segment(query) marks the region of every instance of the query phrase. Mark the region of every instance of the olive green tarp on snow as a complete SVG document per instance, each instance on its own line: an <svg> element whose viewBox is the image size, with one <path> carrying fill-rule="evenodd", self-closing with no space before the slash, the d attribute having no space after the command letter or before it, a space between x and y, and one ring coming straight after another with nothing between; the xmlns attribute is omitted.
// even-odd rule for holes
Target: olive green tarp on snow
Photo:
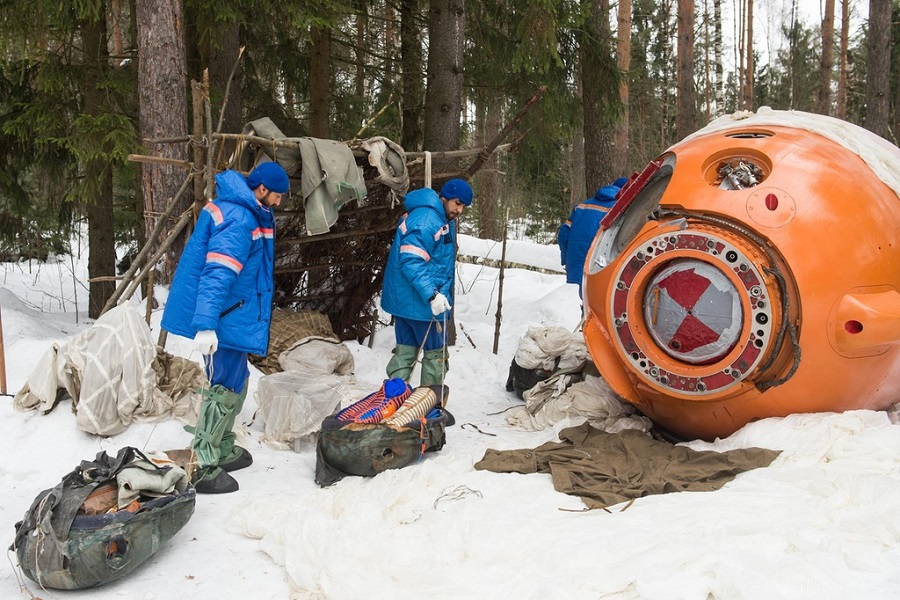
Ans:
<svg viewBox="0 0 900 600"><path fill-rule="evenodd" d="M579 496L589 508L602 508L649 495L683 491L712 491L720 488L740 473L769 465L781 452L760 448L735 449L725 452L699 451L653 439L641 431L628 430L613 434L602 431L585 424L564 429L559 432L560 442L549 442L533 449L501 450L488 449L482 460L475 464L475 469L507 473L550 473L556 491Z"/></svg>

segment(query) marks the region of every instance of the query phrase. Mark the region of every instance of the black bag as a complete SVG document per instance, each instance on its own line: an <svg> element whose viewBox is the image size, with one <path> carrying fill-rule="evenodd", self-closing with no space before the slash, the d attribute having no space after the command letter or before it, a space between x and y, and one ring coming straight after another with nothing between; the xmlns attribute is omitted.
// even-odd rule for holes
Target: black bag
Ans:
<svg viewBox="0 0 900 600"><path fill-rule="evenodd" d="M523 398L524 393L536 385L552 376L554 372L541 369L526 369L520 366L513 357L510 367L508 378L506 384L506 390L515 392L519 398ZM557 358L557 365L559 361Z"/></svg>

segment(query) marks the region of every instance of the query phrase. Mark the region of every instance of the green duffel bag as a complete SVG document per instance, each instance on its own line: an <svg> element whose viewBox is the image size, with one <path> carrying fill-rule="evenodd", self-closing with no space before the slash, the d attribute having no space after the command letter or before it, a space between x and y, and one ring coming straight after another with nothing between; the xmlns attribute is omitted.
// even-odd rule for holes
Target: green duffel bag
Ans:
<svg viewBox="0 0 900 600"><path fill-rule="evenodd" d="M315 482L322 487L335 483L346 476L357 476L370 477L389 469L403 468L420 460L425 453L441 450L446 442L445 428L454 424L455 420L450 412L442 406L434 406L423 417L400 424L355 422L339 419L339 412L325 419L317 436ZM448 393L445 386L431 386L440 397L445 397Z"/></svg>
<svg viewBox="0 0 900 600"><path fill-rule="evenodd" d="M153 466L164 471L173 467L157 467L136 448L127 447L120 450L114 460L101 451L95 461L84 461L56 486L38 495L23 520L16 524L16 537L10 549L16 551L20 567L26 576L45 588L62 589L84 589L108 583L127 575L153 555L187 523L194 511L196 495L193 487L180 485L170 493L142 497L131 505L130 509L98 514L83 514L85 503L94 492L115 482L116 475L140 460L143 469L153 471Z"/></svg>

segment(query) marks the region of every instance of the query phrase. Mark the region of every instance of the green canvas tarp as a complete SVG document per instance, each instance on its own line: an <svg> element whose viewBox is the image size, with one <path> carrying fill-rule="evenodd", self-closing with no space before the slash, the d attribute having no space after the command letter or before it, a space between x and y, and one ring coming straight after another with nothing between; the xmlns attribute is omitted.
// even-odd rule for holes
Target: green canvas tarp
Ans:
<svg viewBox="0 0 900 600"><path fill-rule="evenodd" d="M768 465L779 455L779 451L760 448L744 448L725 452L699 451L653 439L642 431L626 430L619 433L608 433L585 424L564 429L559 434L561 442L549 442L533 449L499 450L489 449L475 466L477 470L523 473L550 473L556 491L581 497L589 508L602 508L649 495L683 491L712 491L720 488L740 473Z"/></svg>

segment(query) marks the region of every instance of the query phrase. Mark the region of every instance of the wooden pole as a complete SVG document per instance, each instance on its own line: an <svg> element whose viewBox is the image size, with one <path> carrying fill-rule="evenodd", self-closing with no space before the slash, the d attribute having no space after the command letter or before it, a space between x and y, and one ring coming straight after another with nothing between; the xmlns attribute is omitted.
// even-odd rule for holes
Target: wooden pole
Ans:
<svg viewBox="0 0 900 600"><path fill-rule="evenodd" d="M496 310L495 327L493 346L493 354L497 355L499 343L500 328L502 317L502 309L503 287L506 259L506 255L509 215L510 209L507 208L503 231L503 238L499 276L497 311Z"/></svg>
<svg viewBox="0 0 900 600"><path fill-rule="evenodd" d="M532 106L539 101L543 94L546 90L546 86L541 86L538 90L525 104L519 112L494 138L491 142L480 150L477 157L469 167L466 172L467 179L472 177L483 165L490 157L500 144L509 134L524 118Z"/></svg>
<svg viewBox="0 0 900 600"><path fill-rule="evenodd" d="M195 173L199 174L201 166L205 163L206 159L204 152L210 152L209 141L204 138L203 129L203 107L204 91L201 82L194 80L191 82L192 91L193 136L191 142L193 149L193 168ZM193 188L194 198L194 212L195 218L206 203L204 177L195 176Z"/></svg>
<svg viewBox="0 0 900 600"><path fill-rule="evenodd" d="M133 154L129 154L127 158L129 161L136 162L158 164L177 166L189 170L193 168L192 163L184 160L161 157Z"/></svg>
<svg viewBox="0 0 900 600"><path fill-rule="evenodd" d="M180 219L169 233L165 240L147 262L146 268L138 275L133 279L125 290L120 296L121 300L125 300L129 299L143 279L147 277L152 270L155 263L172 244L177 236L192 219L193 215L192 210L188 209L182 214Z"/></svg>
<svg viewBox="0 0 900 600"><path fill-rule="evenodd" d="M5 365L5 353L3 341L2 318L2 313L0 313L0 394L7 394L6 366ZM0 307L0 311L2 311L2 307Z"/></svg>
<svg viewBox="0 0 900 600"><path fill-rule="evenodd" d="M208 70L204 70L203 76L204 102L204 107L206 118L208 147L206 169L206 179L205 200L212 200L214 189L213 148L213 138L212 123L211 104L209 96L210 87Z"/></svg>
<svg viewBox="0 0 900 600"><path fill-rule="evenodd" d="M153 305L154 283L154 269L150 269L148 272L147 283L147 292L145 296L145 319L149 328L150 325Z"/></svg>
<svg viewBox="0 0 900 600"><path fill-rule="evenodd" d="M158 237L181 197L186 191L193 176L194 175L190 173L174 197L170 202L165 212L157 221L152 232L145 245L133 261L128 270L122 278L123 282L117 288L108 300L106 304L101 311L101 315L109 310L116 305L118 300L130 279L141 266L150 252Z"/></svg>

